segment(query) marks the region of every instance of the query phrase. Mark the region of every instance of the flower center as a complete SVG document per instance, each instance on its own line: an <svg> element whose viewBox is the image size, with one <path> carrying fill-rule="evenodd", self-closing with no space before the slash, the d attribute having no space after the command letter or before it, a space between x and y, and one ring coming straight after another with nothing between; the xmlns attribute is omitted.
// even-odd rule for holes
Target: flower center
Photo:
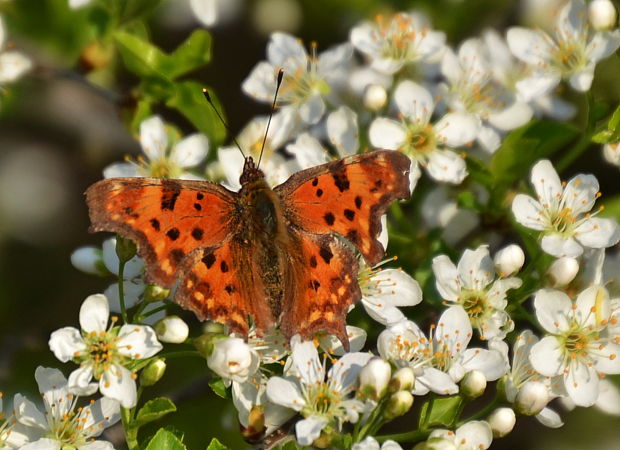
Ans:
<svg viewBox="0 0 620 450"><path fill-rule="evenodd" d="M486 293L480 291L462 290L461 296L459 298L458 302L466 311L472 321L476 321L482 317L488 309L488 301L487 303Z"/></svg>
<svg viewBox="0 0 620 450"><path fill-rule="evenodd" d="M299 62L294 70L290 70L285 72L282 84L279 92L281 101L293 104L299 106L307 102L314 94L318 93L322 95L326 95L330 92L330 88L326 81L322 78L318 72L318 58L316 55L316 43L312 44L312 55L308 56L306 62Z"/></svg>
<svg viewBox="0 0 620 450"><path fill-rule="evenodd" d="M560 71L563 75L568 76L583 68L587 65L587 60L584 43L579 41L567 41L561 40L552 52L552 65Z"/></svg>
<svg viewBox="0 0 620 450"><path fill-rule="evenodd" d="M425 163L430 154L436 149L437 141L432 124L427 124L421 125L413 123L407 127L406 143L406 147L404 150L407 155L421 163Z"/></svg>
<svg viewBox="0 0 620 450"><path fill-rule="evenodd" d="M381 40L382 44L381 53L382 57L396 60L407 61L412 61L416 59L418 55L415 42L419 35L424 38L428 31L426 28L418 32L413 29L413 22L410 16L402 14L397 14L388 24L384 23L381 16L376 17L379 31L374 40Z"/></svg>
<svg viewBox="0 0 620 450"><path fill-rule="evenodd" d="M98 381L105 371L109 368L112 363L120 363L125 357L119 353L117 345L118 337L114 329L109 331L91 332L85 338L87 349L82 359L86 362L92 364L93 370L93 375Z"/></svg>
<svg viewBox="0 0 620 450"><path fill-rule="evenodd" d="M145 172L147 176L158 178L164 178L168 179L173 178L178 178L181 174L181 170L179 166L168 158L162 157L149 163L142 166L143 172Z"/></svg>
<svg viewBox="0 0 620 450"><path fill-rule="evenodd" d="M581 359L588 358L590 342L598 339L598 333L594 331L588 330L576 323L573 323L570 328L560 339L565 355L565 357L573 359Z"/></svg>
<svg viewBox="0 0 620 450"><path fill-rule="evenodd" d="M318 382L313 385L306 388L306 406L301 410L304 417L319 415L327 418L337 418L343 415L342 406L343 397L341 393L333 389L328 382Z"/></svg>
<svg viewBox="0 0 620 450"><path fill-rule="evenodd" d="M82 413L83 409L78 407L77 414L74 410L76 399L78 398L71 394L67 394L66 398L58 398L55 403L46 405L47 417L49 425L49 430L46 436L60 443L63 450L73 450L87 443L83 424L86 420ZM61 407L61 402L69 402L73 404L68 407ZM69 411L61 414L61 410Z"/></svg>

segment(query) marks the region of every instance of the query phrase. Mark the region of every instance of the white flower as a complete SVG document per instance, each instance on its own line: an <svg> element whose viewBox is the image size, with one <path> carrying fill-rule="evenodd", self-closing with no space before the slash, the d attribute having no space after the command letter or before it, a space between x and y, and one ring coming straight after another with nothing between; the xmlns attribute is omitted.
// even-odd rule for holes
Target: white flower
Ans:
<svg viewBox="0 0 620 450"><path fill-rule="evenodd" d="M373 356L368 353L348 353L334 363L327 375L325 365L321 362L316 348L312 342L300 342L294 337L292 341L292 364L297 377L271 377L267 384L267 395L271 402L282 405L299 412L304 418L296 423L297 442L302 445L311 445L313 441L319 437L322 429L329 425L339 426L346 421L356 423L363 405L357 400L347 398L355 387L359 371Z"/></svg>
<svg viewBox="0 0 620 450"><path fill-rule="evenodd" d="M608 291L602 286L596 284L582 291L573 303L564 292L550 289L541 289L535 294L534 303L537 319L548 334L531 348L530 360L534 369L543 375L550 377L560 376L567 394L576 405L583 406L592 406L599 396L599 378L601 374L620 374L620 330L609 327L610 322L614 322Z"/></svg>
<svg viewBox="0 0 620 450"><path fill-rule="evenodd" d="M123 177L150 177L167 178L200 179L193 174L185 170L199 165L206 158L209 147L209 141L205 135L198 133L193 134L180 141L169 150L168 136L165 124L159 116L153 116L144 120L140 125L140 142L146 159L139 157L137 162L130 161L119 163L113 163L104 169L104 178Z"/></svg>
<svg viewBox="0 0 620 450"><path fill-rule="evenodd" d="M0 449L4 450L11 449L17 449L21 448L29 442L39 439L43 431L36 427L27 426L17 422L15 415L15 400L12 413L7 417L2 413L3 409L2 394L0 391ZM20 402L22 398L21 394L16 394L15 398Z"/></svg>
<svg viewBox="0 0 620 450"><path fill-rule="evenodd" d="M514 129L528 122L533 114L531 108L524 103L516 100L513 95L494 79L490 64L486 59L484 43L479 39L469 39L461 44L456 55L451 49L447 49L443 56L441 64L441 72L448 82L440 84L439 89L448 107L468 116L470 121L479 120L480 124L476 129L476 139L485 151L492 153L498 148L501 142L501 133Z"/></svg>
<svg viewBox="0 0 620 450"><path fill-rule="evenodd" d="M32 68L32 61L22 53L12 50L7 50L6 40L7 40L5 23L0 15L0 85L2 85L16 81L18 79Z"/></svg>
<svg viewBox="0 0 620 450"><path fill-rule="evenodd" d="M192 12L198 21L207 28L217 26L227 22L234 18L241 9L244 2L241 0L189 0L189 5Z"/></svg>
<svg viewBox="0 0 620 450"><path fill-rule="evenodd" d="M207 366L225 380L225 382L235 381L239 383L243 383L258 370L260 363L260 359L258 353L249 346L242 338L230 337L217 341L214 345L213 352L207 357Z"/></svg>
<svg viewBox="0 0 620 450"><path fill-rule="evenodd" d="M423 14L413 12L411 13L398 13L386 23L380 15L375 23L365 22L353 28L350 34L350 40L357 50L363 53L370 59L372 68L386 74L392 74L400 70L403 66L420 62L434 62L440 57L445 45L445 33L431 30L428 20Z"/></svg>
<svg viewBox="0 0 620 450"><path fill-rule="evenodd" d="M514 328L514 324L505 310L507 305L506 294L507 290L521 287L521 279L514 277L496 279L494 265L486 245L482 245L475 250L466 249L456 267L446 255L439 255L433 259L432 267L436 280L436 286L442 298L451 304L457 304L463 307L467 313L473 327L477 329L482 339L498 338L502 339Z"/></svg>
<svg viewBox="0 0 620 450"><path fill-rule="evenodd" d="M113 446L108 442L93 439L100 435L104 429L116 423L120 418L120 410L118 401L104 397L86 406L76 409L78 397L73 394L63 374L58 370L39 366L34 373L42 396L45 413L41 412L34 403L17 393L14 404L15 416L19 423L30 428L38 429L41 437L19 448L23 450L59 450L67 448L89 450L113 450Z"/></svg>
<svg viewBox="0 0 620 450"><path fill-rule="evenodd" d="M446 309L439 319L439 324L431 329L431 338L427 339L416 324L410 321L403 321L384 330L379 336L377 345L380 355L385 359L391 360L399 367L411 367L414 371L416 381L413 391L414 395L424 395L430 391L443 395L457 394L458 390L457 384L468 371L477 370L483 373L488 381L493 381L507 373L507 365L499 351L477 348L467 349L472 336L472 330L468 315L460 305Z"/></svg>
<svg viewBox="0 0 620 450"><path fill-rule="evenodd" d="M508 45L515 56L534 67L533 74L517 82L517 88L525 100L529 100L545 94L558 85L562 79L567 80L573 89L580 91L589 91L593 79L596 63L614 53L620 45L620 31L593 31L588 25L586 8L583 0L570 0L562 9L557 18L554 37L540 30L530 30L525 28L515 27L508 30L507 35Z"/></svg>
<svg viewBox="0 0 620 450"><path fill-rule="evenodd" d="M483 450L489 448L492 442L493 434L490 425L484 421L471 421L466 423L453 432L445 429L437 429L432 431L426 443L433 448L450 448L456 450Z"/></svg>
<svg viewBox="0 0 620 450"><path fill-rule="evenodd" d="M135 376L126 366L134 360L149 358L161 350L162 346L157 340L154 330L150 326L127 324L117 327L113 317L111 327L106 329L109 317L109 307L107 298L100 293L88 297L83 303L80 309L79 320L82 331L72 327L66 327L52 332L49 342L50 349L61 362L75 360L81 366L70 374L68 384L70 391L80 395L90 395L98 389L105 396L119 401L123 407L130 408L136 405L136 389ZM89 383L94 378L98 383Z"/></svg>
<svg viewBox="0 0 620 450"><path fill-rule="evenodd" d="M603 155L605 160L609 163L618 167L620 167L620 142L615 142L613 143L608 143L603 146Z"/></svg>
<svg viewBox="0 0 620 450"><path fill-rule="evenodd" d="M253 157L256 163L260 160L260 168L264 173L269 184L275 186L286 180L289 176L301 168L293 161L288 161L278 151L291 135L294 123L292 115L281 111L273 115L267 136L267 125L269 118L265 116L257 117L251 120L238 135L236 141L245 154ZM226 178L226 185L233 190L238 190L241 186L239 180L245 160L239 149L235 144L218 148L218 157L219 165ZM260 155L263 148L262 158Z"/></svg>
<svg viewBox="0 0 620 450"><path fill-rule="evenodd" d="M388 384L391 378L391 374L392 370L390 364L381 358L377 357L373 357L362 369L359 374L359 392L372 399L377 400L385 395L387 391Z"/></svg>
<svg viewBox="0 0 620 450"><path fill-rule="evenodd" d="M430 120L436 105L429 91L414 82L406 80L398 85L394 93L394 100L402 116L401 122L386 118L378 118L373 121L369 130L369 139L372 145L376 147L400 151L425 168L430 176L436 180L456 184L461 183L467 174L465 161L459 154L451 150L461 147L474 140L478 134L479 118L460 112L447 113L433 125Z"/></svg>
<svg viewBox="0 0 620 450"><path fill-rule="evenodd" d="M247 428L252 425L250 422L250 416L252 409L258 406L262 407L265 430L263 435L269 435L278 428L295 415L295 411L280 405L268 401L266 392L268 378L263 374L257 371L253 376L249 377L244 383L232 382L232 400L238 412L239 421L242 426ZM255 430L259 432L264 430Z"/></svg>
<svg viewBox="0 0 620 450"><path fill-rule="evenodd" d="M353 450L402 450L402 448L397 442L392 440L388 440L384 441L381 445L377 442L375 438L371 436L368 436L362 441L356 443L350 448Z"/></svg>
<svg viewBox="0 0 620 450"><path fill-rule="evenodd" d="M327 354L338 356L342 356L347 353L342 344L342 343L335 335L323 333L317 336L318 338L319 347ZM366 342L367 334L365 330L361 328L349 325L346 326L347 337L349 341L349 352L357 352L362 350Z"/></svg>
<svg viewBox="0 0 620 450"><path fill-rule="evenodd" d="M596 248L604 248L616 244L620 239L620 231L615 220L596 218L589 212L600 195L598 182L594 176L581 174L575 176L566 185L562 184L556 171L548 160L541 160L532 167L531 179L537 198L520 193L513 199L512 210L517 221L524 226L542 232L542 250L556 257L569 256L575 257L581 255L583 247Z"/></svg>
<svg viewBox="0 0 620 450"><path fill-rule="evenodd" d="M242 85L243 91L258 100L271 103L276 89L277 74L280 69L284 69L284 77L279 91L278 104L284 104L282 111L295 113L304 122L308 124L315 124L320 120L325 111L325 97L332 95L345 83L348 75L348 68L352 53L351 44L342 44L326 51L317 56L315 46L312 50L312 55L308 55L305 49L298 39L286 33L277 32L272 34L267 50L267 61L259 62Z"/></svg>
<svg viewBox="0 0 620 450"><path fill-rule="evenodd" d="M448 189L444 186L440 185L429 192L422 202L422 216L429 228L440 228L442 239L449 245L454 246L467 236L471 232L478 227L480 220L477 214L473 211L459 207L456 200L449 195Z"/></svg>
<svg viewBox="0 0 620 450"><path fill-rule="evenodd" d="M325 123L327 138L336 150L338 157L342 158L357 153L359 146L359 136L357 119L357 115L353 110L346 106L342 106L329 114ZM330 154L321 144L318 139L313 136L309 133L303 133L296 137L295 142L287 145L286 150L295 157L300 169L304 169L329 162L333 158Z"/></svg>
<svg viewBox="0 0 620 450"><path fill-rule="evenodd" d="M564 256L554 261L549 267L546 274L551 280L552 287L560 287L567 286L576 276L579 271L579 262L573 257Z"/></svg>
<svg viewBox="0 0 620 450"><path fill-rule="evenodd" d="M512 365L508 361L508 348L505 343L496 340L492 341L493 347L499 350L504 356L506 363L509 364L510 370L503 379L504 381L504 391L508 402L515 403L519 394L524 386L528 386L528 390L532 389L530 383L536 383L536 385L543 385L547 391L545 395L548 403L556 393L552 392L550 379L540 374L533 368L529 358L532 347L540 340L529 330L523 330L515 340L513 348ZM556 428L563 425L559 415L554 411L544 405L541 411L535 417L546 426ZM520 401L523 403L532 394L526 393L521 395Z"/></svg>
<svg viewBox="0 0 620 450"><path fill-rule="evenodd" d="M544 115L556 120L569 120L576 114L576 107L572 104L558 96L554 91L529 99L523 99L517 87L519 81L531 75L534 68L513 56L508 47L503 37L495 30L486 30L482 36L485 54L490 66L494 80L498 82L510 97L517 100L518 107L509 109L504 112L503 117L497 115L496 120L512 120L510 116L517 111L525 115L529 114L528 108L532 109L537 116Z"/></svg>
<svg viewBox="0 0 620 450"><path fill-rule="evenodd" d="M399 307L414 306L422 302L422 291L417 281L401 269L378 269L379 265L371 269L361 261L358 277L358 281L362 292L361 303L370 317L384 325L391 325L406 319Z"/></svg>

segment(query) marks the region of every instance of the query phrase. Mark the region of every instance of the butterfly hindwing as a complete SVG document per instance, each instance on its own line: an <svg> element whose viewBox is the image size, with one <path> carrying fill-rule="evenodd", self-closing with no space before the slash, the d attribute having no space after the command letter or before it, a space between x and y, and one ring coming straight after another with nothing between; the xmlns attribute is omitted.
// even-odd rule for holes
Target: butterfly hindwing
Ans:
<svg viewBox="0 0 620 450"><path fill-rule="evenodd" d="M302 231L294 239L299 245L298 260L297 264L291 264L293 274L292 278L294 286L291 286L289 298L285 298L280 324L282 333L288 337L298 333L306 339L311 338L317 332L325 332L336 335L348 349L345 318L350 306L361 298L361 292L357 281L358 263L352 249L332 234L319 235Z"/></svg>
<svg viewBox="0 0 620 450"><path fill-rule="evenodd" d="M385 212L392 200L409 198L409 177L410 159L397 151L381 150L349 157L295 173L284 183L274 189L281 198L284 209L290 220L304 230L312 233L323 234L336 232L343 236L357 247L370 265L376 264L384 254L384 250L377 238L381 230L380 218Z"/></svg>
<svg viewBox="0 0 620 450"><path fill-rule="evenodd" d="M225 240L221 245L199 249L191 253L184 261L178 275L179 283L175 295L175 301L185 308L194 311L200 320L208 319L228 325L230 331L246 337L249 329L249 317L252 317L257 328L265 331L272 327L275 322L261 294L262 283L251 262L252 248L248 246L244 247L232 237Z"/></svg>
<svg viewBox="0 0 620 450"><path fill-rule="evenodd" d="M181 262L189 253L198 248L219 245L230 232L234 209L236 194L217 184L199 181L157 179L152 178L117 178L103 180L91 186L86 192L92 226L90 231L112 231L132 239L137 243L139 255L145 259L149 281L167 287L172 287L176 280L175 275Z"/></svg>

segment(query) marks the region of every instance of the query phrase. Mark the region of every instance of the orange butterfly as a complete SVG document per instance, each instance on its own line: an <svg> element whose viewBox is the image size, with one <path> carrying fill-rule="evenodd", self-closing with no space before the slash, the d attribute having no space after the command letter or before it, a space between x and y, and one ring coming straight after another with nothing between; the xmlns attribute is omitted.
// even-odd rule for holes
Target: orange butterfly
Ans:
<svg viewBox="0 0 620 450"><path fill-rule="evenodd" d="M404 199L409 197L409 158L397 151L381 150L349 157L295 173L286 181L272 190L251 157L247 157L240 179L241 189L236 193L212 182L147 178L119 178L102 180L89 187L86 193L91 222L91 232L112 231L134 240L138 246L138 253L146 262L146 277L149 282L169 288L178 282L174 298L180 305L195 312L201 320L210 319L227 325L231 331L246 337L252 320L259 336L278 324L287 339L298 333L304 338L311 338L317 331L335 334L348 350L345 318L350 306L362 297L357 280L358 262L351 244L359 250L369 265L374 265L384 256L384 250L377 237L381 229L380 218L394 199Z"/></svg>

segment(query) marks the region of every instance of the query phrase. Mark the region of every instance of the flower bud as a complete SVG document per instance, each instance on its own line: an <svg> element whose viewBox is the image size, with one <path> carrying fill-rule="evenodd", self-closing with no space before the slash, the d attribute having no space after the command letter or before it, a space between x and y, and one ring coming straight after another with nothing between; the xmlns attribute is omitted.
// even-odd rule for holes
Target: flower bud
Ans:
<svg viewBox="0 0 620 450"><path fill-rule="evenodd" d="M228 339L227 335L220 333L204 333L204 334L195 339L194 340L194 345L204 358L208 358L212 353L214 349L215 343L220 340Z"/></svg>
<svg viewBox="0 0 620 450"><path fill-rule="evenodd" d="M391 375L391 367L389 363L378 357L374 357L362 368L359 374L360 389L359 390L364 397L377 400L385 395Z"/></svg>
<svg viewBox="0 0 620 450"><path fill-rule="evenodd" d="M158 340L168 343L176 343L176 344L184 342L187 338L189 333L189 329L187 324L182 319L177 316L172 315L164 318L157 322L154 326Z"/></svg>
<svg viewBox="0 0 620 450"><path fill-rule="evenodd" d="M139 377L139 381L142 386L152 386L160 380L164 374L166 369L166 364L164 359L158 358L151 361L140 373Z"/></svg>
<svg viewBox="0 0 620 450"><path fill-rule="evenodd" d="M610 0L592 0L588 7L588 14L590 23L594 29L600 31L609 30L615 27L617 23L617 12L613 4Z"/></svg>
<svg viewBox="0 0 620 450"><path fill-rule="evenodd" d="M459 392L466 398L471 400L479 397L483 394L485 390L487 385L487 381L485 375L481 372L477 370L473 370L466 373L461 382Z"/></svg>
<svg viewBox="0 0 620 450"><path fill-rule="evenodd" d="M85 273L89 274L105 276L110 274L109 270L105 267L102 256L103 252L100 248L89 246L84 247L80 247L73 252L70 257L72 265L77 269Z"/></svg>
<svg viewBox="0 0 620 450"><path fill-rule="evenodd" d="M117 235L116 238L116 245L115 250L120 262L127 262L136 255L137 249L135 242L133 240Z"/></svg>
<svg viewBox="0 0 620 450"><path fill-rule="evenodd" d="M386 103L387 99L387 93L384 87L378 84L370 84L366 89L364 93L363 100L364 106L372 111L377 111L384 107Z"/></svg>
<svg viewBox="0 0 620 450"><path fill-rule="evenodd" d="M537 414L546 406L550 399L547 387L543 383L534 381L528 381L520 389L515 399L515 406L518 413L529 416L532 416Z"/></svg>
<svg viewBox="0 0 620 450"><path fill-rule="evenodd" d="M403 415L408 412L412 405L414 400L412 394L408 391L401 390L391 395L387 403L383 414L386 419L390 420Z"/></svg>
<svg viewBox="0 0 620 450"><path fill-rule="evenodd" d="M248 426L241 429L242 434L245 440L249 442L259 442L264 435L265 429L265 424L264 405L254 405L249 412L248 417Z"/></svg>
<svg viewBox="0 0 620 450"><path fill-rule="evenodd" d="M551 282L553 287L560 287L568 285L575 277L579 270L579 266L578 261L574 258L565 256L558 259L551 264L547 271L547 275Z"/></svg>
<svg viewBox="0 0 620 450"><path fill-rule="evenodd" d="M511 244L499 250L494 257L494 263L498 274L502 277L506 277L513 274L521 269L525 261L525 255L521 247L515 244Z"/></svg>
<svg viewBox="0 0 620 450"><path fill-rule="evenodd" d="M411 391L413 388L415 380L415 376L413 370L409 367L404 367L395 371L389 384L389 388L390 392L396 392L402 390L407 391Z"/></svg>
<svg viewBox="0 0 620 450"><path fill-rule="evenodd" d="M248 377L253 374L258 370L260 359L257 353L246 343L240 338L229 338L227 339L217 340L214 344L212 353L207 357L207 366L223 379L235 381L241 383L247 381Z"/></svg>
<svg viewBox="0 0 620 450"><path fill-rule="evenodd" d="M505 436L512 431L516 422L516 417L514 411L510 408L506 407L502 407L494 410L489 416L486 421L490 424L494 438L500 438Z"/></svg>
<svg viewBox="0 0 620 450"><path fill-rule="evenodd" d="M609 163L616 166L620 167L620 142L616 142L614 143L608 143L603 146L603 155L605 160Z"/></svg>
<svg viewBox="0 0 620 450"><path fill-rule="evenodd" d="M144 292L144 301L148 303L162 301L168 298L170 294L170 290L156 285L147 285Z"/></svg>

